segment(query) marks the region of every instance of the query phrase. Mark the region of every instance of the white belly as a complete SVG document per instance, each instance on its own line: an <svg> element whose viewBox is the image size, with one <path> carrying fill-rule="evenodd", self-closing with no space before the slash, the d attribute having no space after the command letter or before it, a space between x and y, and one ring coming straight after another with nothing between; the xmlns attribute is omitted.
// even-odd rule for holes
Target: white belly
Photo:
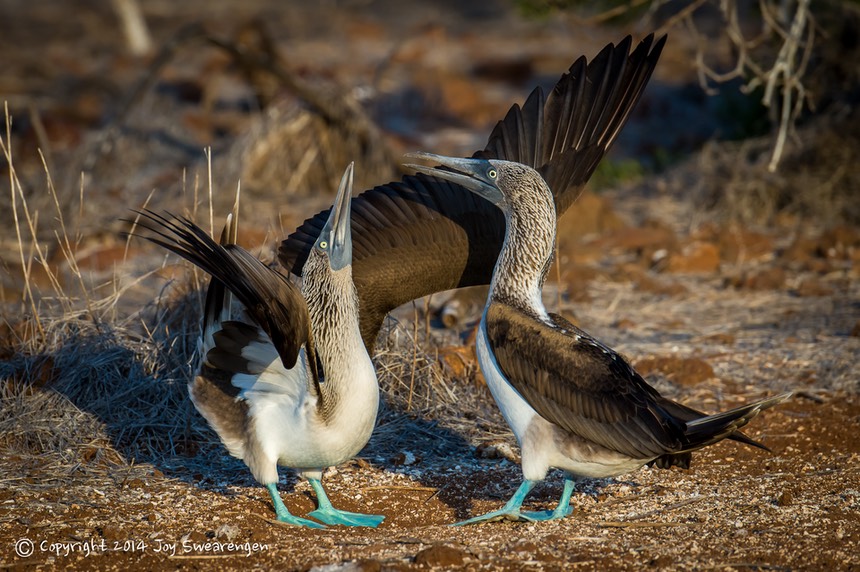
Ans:
<svg viewBox="0 0 860 572"><path fill-rule="evenodd" d="M270 399L255 404L253 418L255 433L265 454L279 464L301 471L308 469L321 469L341 463L358 453L367 442L372 431L376 412L376 406L357 412L352 425L347 427L322 423L314 410L315 404L308 403L298 407L293 403Z"/></svg>
<svg viewBox="0 0 860 572"><path fill-rule="evenodd" d="M247 389L241 396L249 402L249 415L259 448L271 465L265 469L270 473L276 471L275 463L292 468L308 476L317 476L321 469L342 463L359 452L370 438L377 415L379 395L373 364L365 354L364 359L355 360L346 379L329 379L326 383L340 383L345 386L332 415L325 419L319 415L317 397L306 390L308 382L306 368L298 366L292 370L284 370L279 359L273 361L265 373L256 379L256 385L264 390ZM254 470L253 461L246 458L246 463ZM304 366L303 358L299 363Z"/></svg>

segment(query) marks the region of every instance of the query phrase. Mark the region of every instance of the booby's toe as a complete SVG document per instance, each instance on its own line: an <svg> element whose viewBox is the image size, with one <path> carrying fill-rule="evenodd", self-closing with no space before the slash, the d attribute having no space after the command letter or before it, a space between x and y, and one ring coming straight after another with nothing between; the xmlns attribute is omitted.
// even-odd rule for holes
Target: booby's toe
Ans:
<svg viewBox="0 0 860 572"><path fill-rule="evenodd" d="M457 523L452 524L452 526L460 526L485 522L490 522L504 519L518 521L530 521L534 520L520 510L524 499L537 483L537 481L524 480L514 494L509 500L501 509Z"/></svg>
<svg viewBox="0 0 860 572"><path fill-rule="evenodd" d="M356 527L368 527L375 528L381 524L386 517L382 515L378 515L355 513L344 511L331 507L317 509L307 515L312 517L328 525L340 525Z"/></svg>
<svg viewBox="0 0 860 572"><path fill-rule="evenodd" d="M295 516L289 513L287 514L278 514L276 521L271 521L295 526L316 529L325 529L326 525L304 518Z"/></svg>
<svg viewBox="0 0 860 572"><path fill-rule="evenodd" d="M564 518L573 512L573 508L569 506L563 509L559 509L540 511L530 511L521 513L527 520L534 521L546 521L560 519Z"/></svg>
<svg viewBox="0 0 860 572"><path fill-rule="evenodd" d="M462 526L487 522L491 522L503 520L520 521L522 522L540 520L547 520L545 519L535 519L530 516L537 513L520 512L519 508L513 509L502 508L498 510L494 511L456 523L451 524L450 526Z"/></svg>
<svg viewBox="0 0 860 572"><path fill-rule="evenodd" d="M566 478L565 481L563 491L558 504L554 510L550 510L524 513L526 517L533 521L546 521L560 519L564 518L572 513L573 509L570 505L570 501L575 485L574 481L570 478Z"/></svg>

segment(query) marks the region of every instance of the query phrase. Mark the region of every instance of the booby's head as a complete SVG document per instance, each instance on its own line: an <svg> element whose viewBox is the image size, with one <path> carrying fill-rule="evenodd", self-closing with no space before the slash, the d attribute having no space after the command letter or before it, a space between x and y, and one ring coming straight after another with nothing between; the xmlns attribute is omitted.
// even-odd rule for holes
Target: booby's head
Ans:
<svg viewBox="0 0 860 572"><path fill-rule="evenodd" d="M328 218L316 241L312 250L312 255L326 258L332 271L339 271L352 263L352 247L350 218L354 163L350 163L343 174L336 197Z"/></svg>
<svg viewBox="0 0 860 572"><path fill-rule="evenodd" d="M410 164L406 165L419 172L456 183L496 205L504 212L506 220L505 240L495 270L491 287L493 297L519 301L530 306L536 314L546 314L540 301L541 289L552 257L556 230L556 212L552 193L541 175L535 169L520 163L495 159L455 158L420 152L408 154L407 157L436 162L440 166L432 167Z"/></svg>
<svg viewBox="0 0 860 572"><path fill-rule="evenodd" d="M350 163L343 174L334 203L330 211L328 218L309 253L302 270L302 293L306 300L316 345L324 367L330 368L329 358L335 354L334 348L343 343L345 327L358 328L358 300L352 277L351 201L354 165ZM354 339L361 340L357 332Z"/></svg>
<svg viewBox="0 0 860 572"><path fill-rule="evenodd" d="M423 152L408 153L406 157L436 162L440 166L433 167L411 164L405 165L419 172L457 183L501 208L506 214L536 207L543 208L549 204L553 210L553 220L555 215L551 192L540 174L532 168L520 163L493 159L447 157Z"/></svg>

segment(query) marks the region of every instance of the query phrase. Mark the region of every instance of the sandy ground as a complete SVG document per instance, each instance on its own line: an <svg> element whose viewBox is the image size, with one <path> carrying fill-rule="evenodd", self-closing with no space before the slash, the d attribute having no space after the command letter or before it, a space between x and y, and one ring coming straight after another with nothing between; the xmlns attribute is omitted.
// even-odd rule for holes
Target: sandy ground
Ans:
<svg viewBox="0 0 860 572"><path fill-rule="evenodd" d="M263 488L211 482L186 482L154 477L94 486L89 482L42 483L28 494L3 497L4 513L13 505L30 509L3 526L3 539L15 540L17 552L33 547L31 557L4 557L5 564L22 569L179 569L241 568L398 570L461 566L482 570L548 569L709 569L850 570L860 566L855 549L858 538L858 446L847 447L831 428L838 426L848 435L857 431L860 408L854 399L821 404L800 400L766 416L767 442L776 452L765 456L730 445L720 445L700 455L692 472L642 470L623 479L583 483L574 499L575 513L564 521L538 524L495 523L463 528L447 526L458 519L497 507L515 488L518 470L508 462L478 462L472 459L425 460L408 467L342 467L326 476L333 500L342 508L387 514L389 519L377 530L302 530L271 523L270 500ZM298 515L313 509L307 484L284 487L287 506ZM560 490L559 479L551 479L536 490L531 506L551 508Z"/></svg>
<svg viewBox="0 0 860 572"><path fill-rule="evenodd" d="M828 394L822 398L800 397L757 418L750 433L773 449L773 455L725 442L697 454L692 471L643 469L622 478L581 482L573 500L574 513L562 521L535 524L502 522L459 528L448 525L502 504L519 483L519 467L505 459L484 459L439 428L437 447L413 446L401 458L367 457L326 472L325 481L336 506L388 516L377 530L342 529L314 531L274 523L270 499L234 459L216 457L192 476L181 467L112 467L108 478L96 466L61 476L39 465L8 471L0 495L0 532L4 542L3 565L15 569L194 569L275 568L294 570L410 570L430 567L493 570L540 569L707 569L852 570L860 566L856 549L860 536L860 449L855 436L860 427L860 404L854 395ZM303 515L314 508L309 486L290 477L280 487L288 509ZM562 482L556 473L534 491L527 505L535 509L551 508L559 496ZM726 407L742 401L729 389L717 406Z"/></svg>

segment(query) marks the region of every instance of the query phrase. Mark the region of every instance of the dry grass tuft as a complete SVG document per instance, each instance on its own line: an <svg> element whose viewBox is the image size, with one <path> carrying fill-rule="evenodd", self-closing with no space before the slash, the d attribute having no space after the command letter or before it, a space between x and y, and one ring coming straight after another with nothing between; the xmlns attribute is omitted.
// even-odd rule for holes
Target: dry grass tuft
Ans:
<svg viewBox="0 0 860 572"><path fill-rule="evenodd" d="M364 119L363 124L356 119L339 123L332 123L294 99L287 99L274 102L252 123L250 129L234 143L224 161L219 163L226 168L218 172L218 178L224 180L242 180L243 190L250 192L256 201L271 197L271 189L279 189L279 196L299 197L321 193L332 197L337 187L345 164L355 160L362 168L356 173L355 188L370 188L381 181L392 180L397 175L395 158L378 132L362 130L359 126L369 122L362 114L360 107L349 94L340 92L338 86L326 85L319 87L320 91L330 91L342 107L350 112L352 117Z"/></svg>
<svg viewBox="0 0 860 572"><path fill-rule="evenodd" d="M51 438L39 437L40 443L57 445L37 448L33 453L42 454L54 451L61 455L68 446L67 440L73 436L80 442L106 441L107 437L124 458L158 463L165 456L176 456L194 450L190 442L212 440L202 421L188 416L191 411L186 389L196 342L196 320L191 319L191 304L186 297L175 301L169 309L154 307L146 310L135 328L133 321L115 324L78 315L42 316L44 335L24 340L11 349L12 358L0 364L0 377L6 381L6 394L0 407L0 416L5 430L24 435L36 426L57 434ZM26 439L11 443L7 440L3 446L18 446L17 454L24 453L20 446ZM68 410L77 412L72 418L67 415ZM58 419L66 419L65 423L54 423ZM42 405L33 408L34 400Z"/></svg>
<svg viewBox="0 0 860 572"><path fill-rule="evenodd" d="M405 450L443 457L467 454L469 449L487 438L511 436L486 387L464 378L457 377L441 366L437 356L440 345L428 332L419 328L419 317L415 315L413 323L401 323L389 318L390 329L384 330L385 339L379 343L374 360L376 366L383 402L377 428L366 451L368 454L389 457L398 455Z"/></svg>
<svg viewBox="0 0 860 572"><path fill-rule="evenodd" d="M173 286L146 307L124 316L120 301L128 288L116 275L109 285L96 282L75 264L79 240L65 227L62 210L46 166L47 194L55 205L55 239L72 279L70 286L59 274L38 229L39 212L31 209L15 170L8 141L10 120L7 112L7 137L0 142L8 167L19 264L5 267L12 281L22 284L19 300L6 298L3 302L0 335L0 429L0 458L18 472L34 466L48 466L55 472L70 475L84 468L103 470L111 466L130 466L139 461L157 465L170 465L169 458L204 452L217 445L217 440L199 416L193 415L186 388L195 354L199 325L199 292L188 285ZM36 284L35 270L41 270L42 284Z"/></svg>
<svg viewBox="0 0 860 572"><path fill-rule="evenodd" d="M179 283L144 311L120 324L88 319L82 315L41 316L45 336L35 336L11 348L12 358L0 364L0 379L5 380L0 409L0 457L21 459L33 456L67 471L94 455L112 465L143 463L180 474L206 464L208 473L218 470L222 453L218 439L190 404L186 386L193 369L199 325L199 292ZM389 459L404 449L419 450L427 454L449 455L452 450L463 451L488 433L502 435L508 432L485 389L465 380L448 377L436 363L434 341L414 338L413 327L395 324L375 358L383 400L378 427L365 454Z"/></svg>

